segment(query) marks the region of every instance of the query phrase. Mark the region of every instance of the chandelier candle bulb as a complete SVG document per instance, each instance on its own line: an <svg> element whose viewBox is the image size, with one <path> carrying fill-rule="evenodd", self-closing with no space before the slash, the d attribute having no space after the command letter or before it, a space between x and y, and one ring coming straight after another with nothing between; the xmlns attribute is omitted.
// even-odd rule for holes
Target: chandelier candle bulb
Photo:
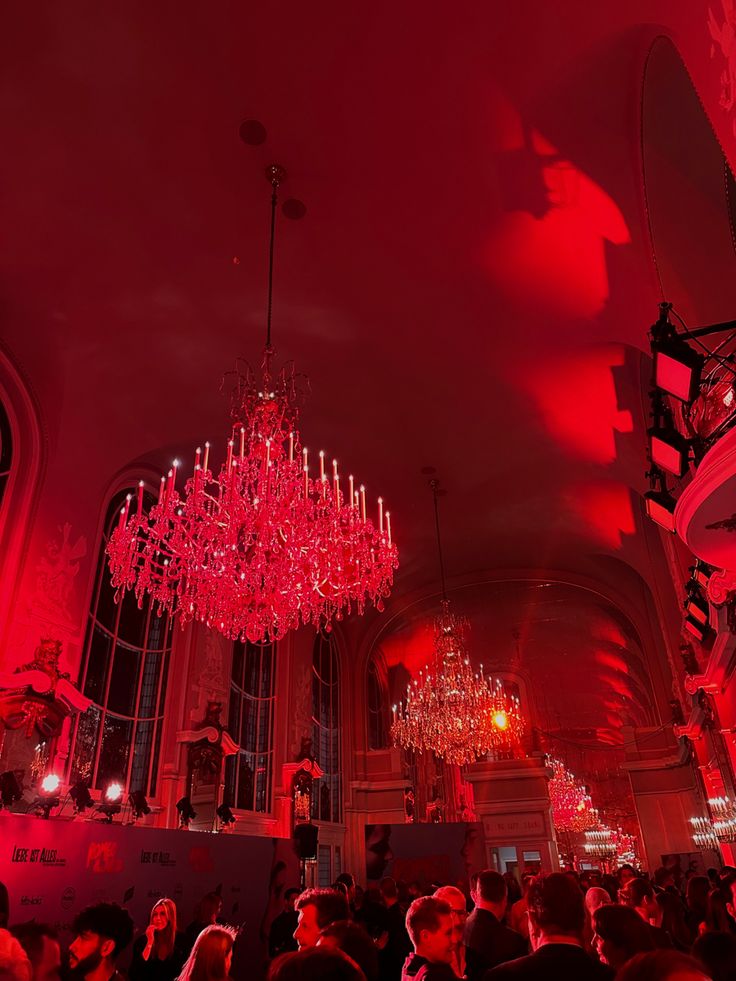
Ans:
<svg viewBox="0 0 736 981"><path fill-rule="evenodd" d="M230 469L231 471L233 452L233 441L232 439L228 441L227 471L229 475Z"/></svg>
<svg viewBox="0 0 736 981"><path fill-rule="evenodd" d="M350 506L351 508L355 505L354 498L354 478L351 473L349 476L349 488Z"/></svg>
<svg viewBox="0 0 736 981"><path fill-rule="evenodd" d="M289 463L293 462L294 456L294 436L293 432L289 432Z"/></svg>
<svg viewBox="0 0 736 981"><path fill-rule="evenodd" d="M138 518L142 517L143 509L143 491L144 483L141 479L138 484L137 509L136 513Z"/></svg>
<svg viewBox="0 0 736 981"><path fill-rule="evenodd" d="M240 443L239 458L241 462L244 460L245 444L245 428L241 426L240 431Z"/></svg>
<svg viewBox="0 0 736 981"><path fill-rule="evenodd" d="M391 519L389 510L385 513L386 521L388 542L389 546L393 545L392 544Z"/></svg>
<svg viewBox="0 0 736 981"><path fill-rule="evenodd" d="M365 489L364 485L360 485L361 514L363 522L367 521L366 520L366 504Z"/></svg>
<svg viewBox="0 0 736 981"><path fill-rule="evenodd" d="M384 531L384 524L383 503L383 499L379 496L378 500L379 512L379 530L382 534Z"/></svg>
<svg viewBox="0 0 736 981"><path fill-rule="evenodd" d="M324 484L325 478L325 473L324 460L325 454L322 450L319 452L320 462L320 479Z"/></svg>
<svg viewBox="0 0 736 981"><path fill-rule="evenodd" d="M210 444L209 442L205 442L205 446L203 466L202 470L206 473L208 468L208 464Z"/></svg>

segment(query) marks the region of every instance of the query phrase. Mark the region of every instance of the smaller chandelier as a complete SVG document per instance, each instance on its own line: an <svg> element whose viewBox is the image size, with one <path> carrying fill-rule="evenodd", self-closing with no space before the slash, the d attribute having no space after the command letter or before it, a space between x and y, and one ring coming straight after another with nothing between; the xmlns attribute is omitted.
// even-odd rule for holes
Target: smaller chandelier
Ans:
<svg viewBox="0 0 736 981"><path fill-rule="evenodd" d="M582 832L594 827L598 824L598 812L593 806L591 798L586 789L558 758L549 758L549 764L553 771L553 775L549 782L549 791L554 825L559 831Z"/></svg>
<svg viewBox="0 0 736 981"><path fill-rule="evenodd" d="M736 841L736 805L727 797L708 798L708 806L713 819L712 824L713 831L718 841L732 843Z"/></svg>
<svg viewBox="0 0 736 981"><path fill-rule="evenodd" d="M719 841L717 837L712 823L708 818L700 817L693 817L688 820L692 828L692 837L693 841L698 848L702 850L712 850L717 851L719 847Z"/></svg>
<svg viewBox="0 0 736 981"><path fill-rule="evenodd" d="M393 721L391 733L395 745L422 753L431 752L449 764L461 765L471 763L492 753L497 756L512 755L518 748L525 730L518 697L507 692L502 681L485 676L482 664L478 673L474 671L464 643L469 626L467 619L454 613L446 594L437 502L438 482L432 480L443 596L440 615L434 620L434 642L433 661L407 687L405 699L393 706Z"/></svg>

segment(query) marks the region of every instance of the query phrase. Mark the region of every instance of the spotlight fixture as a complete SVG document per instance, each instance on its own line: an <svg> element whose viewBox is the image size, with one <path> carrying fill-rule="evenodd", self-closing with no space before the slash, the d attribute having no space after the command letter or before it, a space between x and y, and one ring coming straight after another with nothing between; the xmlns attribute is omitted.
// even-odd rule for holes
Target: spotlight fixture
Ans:
<svg viewBox="0 0 736 981"><path fill-rule="evenodd" d="M708 625L709 621L709 605L699 592L690 592L684 604L688 616L701 624Z"/></svg>
<svg viewBox="0 0 736 981"><path fill-rule="evenodd" d="M83 780L79 780L69 789L69 795L73 802L75 813L83 813L94 805L94 801L90 793L88 784Z"/></svg>
<svg viewBox="0 0 736 981"><path fill-rule="evenodd" d="M650 454L652 463L679 478L683 476L688 468L689 461L690 443L672 427L649 429L650 443Z"/></svg>
<svg viewBox="0 0 736 981"><path fill-rule="evenodd" d="M182 828L188 828L191 821L196 817L196 812L193 810L189 796L186 796L177 801L176 808L179 814L179 826Z"/></svg>
<svg viewBox="0 0 736 981"><path fill-rule="evenodd" d="M129 803L132 809L134 816L134 821L150 813L151 809L142 790L137 790L130 794L129 799Z"/></svg>
<svg viewBox="0 0 736 981"><path fill-rule="evenodd" d="M47 774L40 783L40 796L35 800L33 805L36 815L48 820L50 816L50 812L59 805L60 799L59 789L61 784L60 778L55 774Z"/></svg>
<svg viewBox="0 0 736 981"><path fill-rule="evenodd" d="M20 800L23 795L23 770L9 770L0 774L0 807L4 807L8 808L14 803Z"/></svg>
<svg viewBox="0 0 736 981"><path fill-rule="evenodd" d="M686 630L700 642L704 643L710 632L709 625L698 620L691 615L685 617L683 625Z"/></svg>
<svg viewBox="0 0 736 981"><path fill-rule="evenodd" d="M696 584L703 589L707 588L713 569L701 559L697 559L694 566L690 567L691 577L690 581Z"/></svg>
<svg viewBox="0 0 736 981"><path fill-rule="evenodd" d="M235 823L236 819L228 805L223 803L217 809L216 813L218 818L219 818L223 828Z"/></svg>
<svg viewBox="0 0 736 981"><path fill-rule="evenodd" d="M648 516L663 528L671 533L675 533L675 518L674 514L676 502L664 486L661 490L651 490L644 495L646 509Z"/></svg>
<svg viewBox="0 0 736 981"><path fill-rule="evenodd" d="M120 813L122 806L123 787L118 781L112 781L105 789L103 802L99 805L98 810L106 816L107 823L112 823L113 817Z"/></svg>
<svg viewBox="0 0 736 981"><path fill-rule="evenodd" d="M700 354L693 350L683 337L678 335L669 319L669 313L672 308L671 303L661 303L658 321L651 327L651 346L654 362L654 374L656 386L663 391L686 403L692 402L699 393L701 375L705 358Z"/></svg>

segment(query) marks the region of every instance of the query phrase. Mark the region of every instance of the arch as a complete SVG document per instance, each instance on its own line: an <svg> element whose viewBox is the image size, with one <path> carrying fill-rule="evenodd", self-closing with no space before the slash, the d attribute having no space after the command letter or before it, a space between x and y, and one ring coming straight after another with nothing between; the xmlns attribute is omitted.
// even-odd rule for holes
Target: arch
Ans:
<svg viewBox="0 0 736 981"><path fill-rule="evenodd" d="M70 755L70 784L82 780L98 790L113 780L122 783L127 793L140 790L148 797L156 797L159 758L171 648L171 625L168 615L158 616L148 597L139 607L133 593L127 591L118 604L107 571L105 544L127 493L134 491L124 487L111 497L106 512L91 598L79 680L80 688L94 703L78 720L73 736ZM147 495L146 508L152 506L154 500Z"/></svg>
<svg viewBox="0 0 736 981"><path fill-rule="evenodd" d="M312 817L316 820L338 823L342 820L343 802L342 746L341 677L337 643L333 632L327 633L320 631L315 638L312 660L312 711L313 749L317 762L325 773L313 798Z"/></svg>
<svg viewBox="0 0 736 981"><path fill-rule="evenodd" d="M0 343L0 404L4 418L6 437L12 448L12 463L7 469L0 506L0 568L4 587L0 594L0 650L5 648L10 614L15 606L29 544L33 518L36 510L46 456L46 435L42 428L38 402L27 379L10 355Z"/></svg>

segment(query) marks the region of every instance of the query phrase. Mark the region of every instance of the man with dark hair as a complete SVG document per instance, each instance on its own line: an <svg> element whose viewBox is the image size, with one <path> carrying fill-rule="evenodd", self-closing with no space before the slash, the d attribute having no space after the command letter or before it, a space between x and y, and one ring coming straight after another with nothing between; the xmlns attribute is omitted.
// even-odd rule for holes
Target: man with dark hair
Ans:
<svg viewBox="0 0 736 981"><path fill-rule="evenodd" d="M103 902L86 908L75 918L72 928L75 938L70 945L68 953L69 965L74 977L88 981L123 981L123 976L115 969L115 961L119 954L132 940L134 924L127 910L115 903Z"/></svg>
<svg viewBox="0 0 736 981"><path fill-rule="evenodd" d="M486 981L554 981L605 981L612 976L607 967L589 957L582 945L582 933L585 917L583 897L577 883L561 872L536 877L530 886L527 898L530 936L533 953L493 968L486 975Z"/></svg>
<svg viewBox="0 0 736 981"><path fill-rule="evenodd" d="M298 914L295 909L295 903L301 891L297 888L293 887L287 889L284 894L284 908L273 920L270 927L268 941L269 957L273 958L283 953L296 950L297 945L293 935L298 922Z"/></svg>
<svg viewBox="0 0 736 981"><path fill-rule="evenodd" d="M386 877L381 880L379 887L382 900L386 910L385 924L386 928L386 934L383 949L379 940L379 958L382 981L400 981L403 964L412 950L412 945L407 932L404 913L399 902L399 895L397 885L394 879L390 877Z"/></svg>
<svg viewBox="0 0 736 981"><path fill-rule="evenodd" d="M59 981L61 964L60 947L57 933L51 925L29 921L12 927L11 932L19 942L28 956L32 966L33 974L32 981Z"/></svg>
<svg viewBox="0 0 736 981"><path fill-rule="evenodd" d="M524 937L502 924L507 904L507 885L502 875L492 870L484 870L474 877L471 895L475 908L468 918L465 927L464 941L466 948L466 970L469 981L481 981L487 969L525 955L528 951L528 946Z"/></svg>
<svg viewBox="0 0 736 981"><path fill-rule="evenodd" d="M348 900L344 894L332 889L316 888L303 891L295 904L298 915L297 925L293 936L300 950L316 946L322 929L337 921L350 919Z"/></svg>
<svg viewBox="0 0 736 981"><path fill-rule="evenodd" d="M410 906L406 918L406 926L414 949L405 962L401 977L403 981L457 981L456 975L450 966L454 950L454 935L452 911L448 903L434 897L424 896L414 900Z"/></svg>

